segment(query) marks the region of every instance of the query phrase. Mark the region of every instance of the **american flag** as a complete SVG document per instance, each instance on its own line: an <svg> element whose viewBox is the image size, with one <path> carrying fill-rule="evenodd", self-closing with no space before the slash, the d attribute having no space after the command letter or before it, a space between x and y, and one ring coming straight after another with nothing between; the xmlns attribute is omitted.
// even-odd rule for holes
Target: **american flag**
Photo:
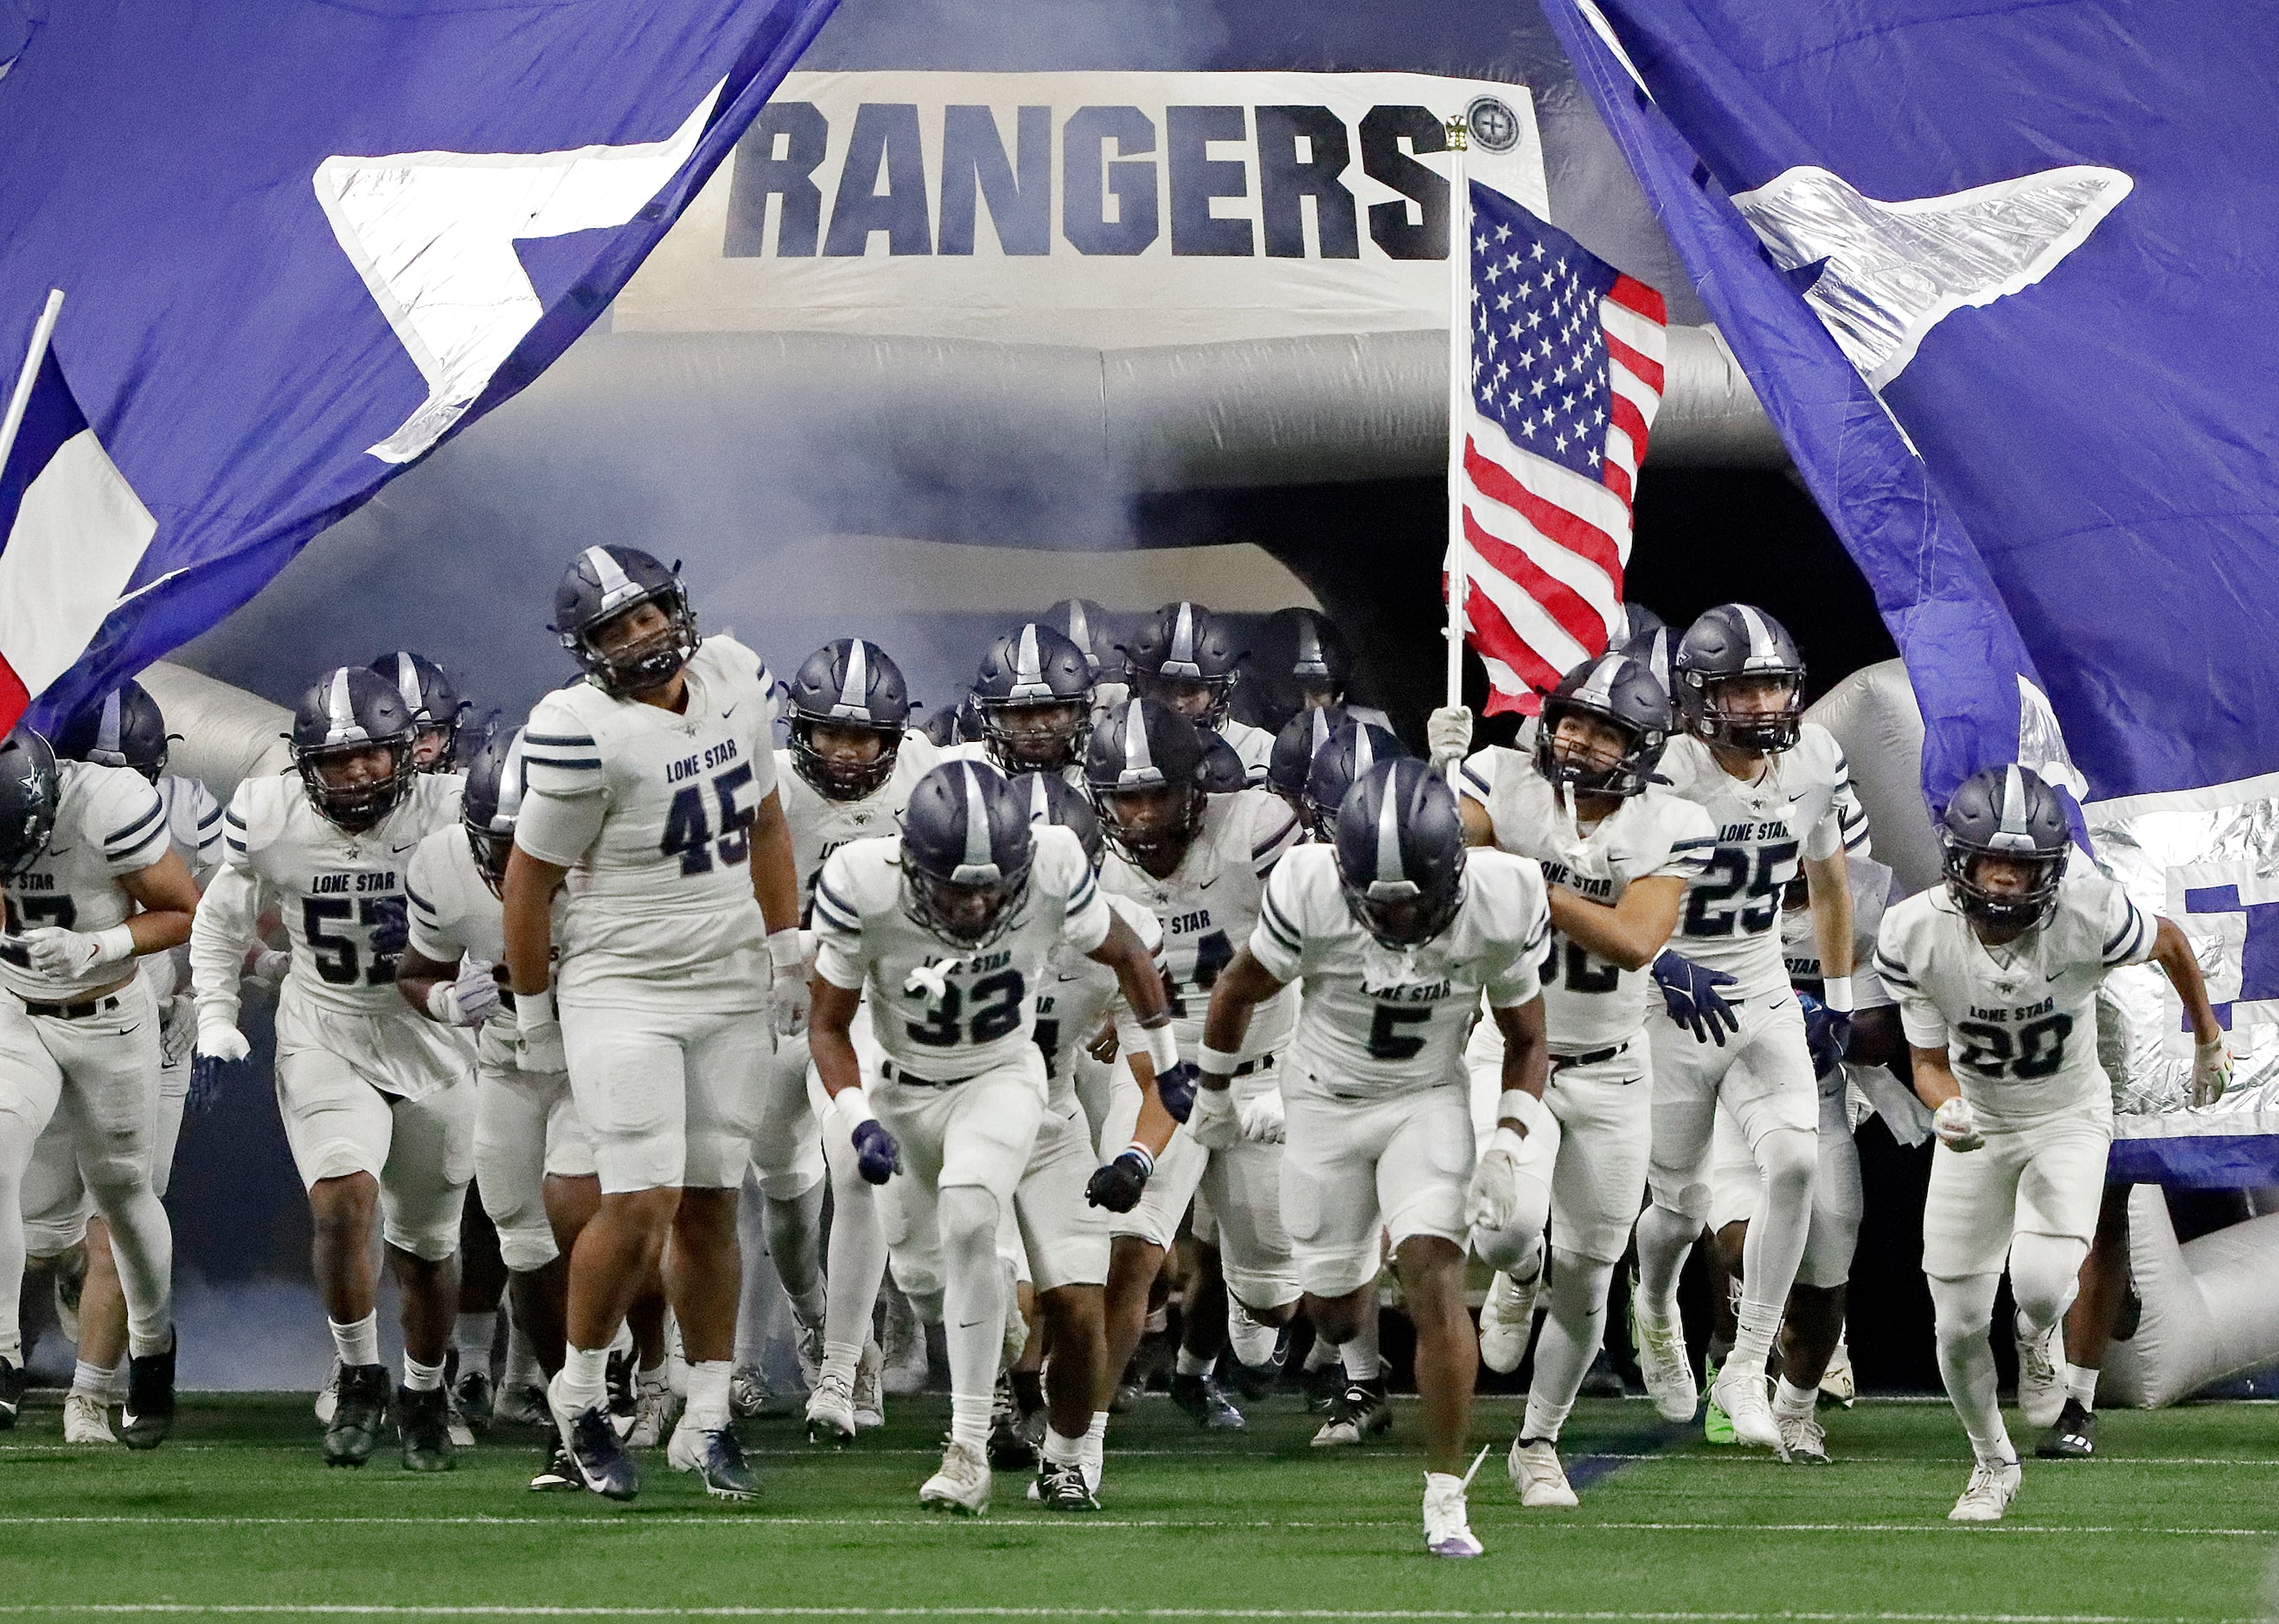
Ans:
<svg viewBox="0 0 2279 1624"><path fill-rule="evenodd" d="M1532 713L1569 669L1603 650L1622 623L1623 577L1631 543L1631 497L1662 388L1666 309L1661 294L1599 260L1512 199L1476 182L1470 184L1470 410L1451 430L1465 435L1458 492L1468 548L1468 641L1485 661L1492 691L1487 710Z"/></svg>

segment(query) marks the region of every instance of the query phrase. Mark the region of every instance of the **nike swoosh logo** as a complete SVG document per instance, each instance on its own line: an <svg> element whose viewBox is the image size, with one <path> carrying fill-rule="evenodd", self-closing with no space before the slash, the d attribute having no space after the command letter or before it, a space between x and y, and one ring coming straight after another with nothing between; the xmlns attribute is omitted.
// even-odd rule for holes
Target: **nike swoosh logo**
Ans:
<svg viewBox="0 0 2279 1624"><path fill-rule="evenodd" d="M2045 982L2053 982L2062 977L2067 972L2061 969L2060 971L2047 974L2045 977Z"/></svg>
<svg viewBox="0 0 2279 1624"><path fill-rule="evenodd" d="M986 1321L978 1320L973 1321L963 1321L959 1323L959 1329L971 1329L984 1323Z"/></svg>
<svg viewBox="0 0 2279 1624"><path fill-rule="evenodd" d="M1219 876L1214 874L1210 878L1205 879L1199 882L1196 886L1197 891L1208 890L1214 884Z"/></svg>
<svg viewBox="0 0 2279 1624"><path fill-rule="evenodd" d="M733 704L724 708L720 714L724 720L732 716L736 708Z"/></svg>

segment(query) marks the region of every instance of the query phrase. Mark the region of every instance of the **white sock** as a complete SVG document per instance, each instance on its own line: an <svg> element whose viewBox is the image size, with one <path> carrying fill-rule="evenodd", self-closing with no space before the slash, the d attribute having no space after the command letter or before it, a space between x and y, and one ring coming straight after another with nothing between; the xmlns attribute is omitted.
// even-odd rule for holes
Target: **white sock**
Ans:
<svg viewBox="0 0 2279 1624"><path fill-rule="evenodd" d="M567 1347L564 1366L553 1383L553 1396L558 1399L559 1407L573 1414L602 1406L606 1400L609 1348L585 1349Z"/></svg>
<svg viewBox="0 0 2279 1624"><path fill-rule="evenodd" d="M83 1360L75 1362L72 1389L73 1393L102 1398L108 1396L115 1383L117 1374L116 1369L96 1366Z"/></svg>
<svg viewBox="0 0 2279 1624"><path fill-rule="evenodd" d="M730 1425L729 1390L733 1365L732 1360L692 1361L688 1364L686 1422L699 1431L717 1431Z"/></svg>
<svg viewBox="0 0 2279 1624"><path fill-rule="evenodd" d="M1160 1335L1168 1332L1168 1306L1152 1308L1145 1318L1144 1328L1147 1334Z"/></svg>
<svg viewBox="0 0 2279 1624"><path fill-rule="evenodd" d="M951 1435L953 1442L968 1445L978 1452L985 1452L988 1435L992 1399L990 1395L971 1396L954 1393L952 1398L953 1412Z"/></svg>
<svg viewBox="0 0 2279 1624"><path fill-rule="evenodd" d="M851 1384L858 1368L862 1349L859 1344L826 1341L824 1345L824 1354L821 1375L837 1375Z"/></svg>
<svg viewBox="0 0 2279 1624"><path fill-rule="evenodd" d="M1088 1487L1097 1495L1104 1473L1104 1436L1109 1420L1109 1412L1101 1410L1093 1413L1083 1442L1082 1464Z"/></svg>
<svg viewBox="0 0 2279 1624"><path fill-rule="evenodd" d="M1351 1382L1373 1383L1380 1377L1382 1370L1377 1318L1375 1309L1371 1307L1364 1311L1362 1326L1354 1337L1339 1344L1339 1353L1345 1374Z"/></svg>
<svg viewBox="0 0 2279 1624"><path fill-rule="evenodd" d="M2086 1410L2093 1410L2099 1374L2099 1368L2073 1365L2068 1367L2067 1386L2069 1396Z"/></svg>
<svg viewBox="0 0 2279 1624"><path fill-rule="evenodd" d="M442 1386L443 1363L426 1365L415 1360L407 1352L403 1361L403 1386L411 1392L426 1392L437 1390Z"/></svg>
<svg viewBox="0 0 2279 1624"><path fill-rule="evenodd" d="M1074 1465L1082 1470L1086 1444L1085 1436L1064 1437L1048 1425L1043 1452L1046 1461L1058 1465Z"/></svg>
<svg viewBox="0 0 2279 1624"><path fill-rule="evenodd" d="M1339 1361L1339 1349L1338 1344L1317 1334L1309 1346L1302 1365L1303 1370L1308 1374Z"/></svg>
<svg viewBox="0 0 2279 1624"><path fill-rule="evenodd" d="M1733 1347L1719 1374L1728 1370L1761 1375L1765 1372L1771 1348L1781 1323L1782 1311L1778 1305L1762 1305L1745 1299L1738 1311Z"/></svg>
<svg viewBox="0 0 2279 1624"><path fill-rule="evenodd" d="M1796 1416L1811 1413L1817 1401L1817 1390L1795 1387L1784 1375L1778 1378L1773 1406L1777 1415Z"/></svg>
<svg viewBox="0 0 2279 1624"><path fill-rule="evenodd" d="M498 1315L495 1311L475 1313L461 1312L456 1316L453 1344L459 1352L462 1369L474 1368L487 1372L495 1339Z"/></svg>
<svg viewBox="0 0 2279 1624"><path fill-rule="evenodd" d="M1191 1353L1183 1346L1177 1352L1175 1367L1177 1374L1183 1376L1209 1376L1216 1367L1216 1357L1201 1358Z"/></svg>
<svg viewBox="0 0 2279 1624"><path fill-rule="evenodd" d="M351 1325L327 1320L341 1365L348 1367L378 1365L380 1361L376 1309Z"/></svg>

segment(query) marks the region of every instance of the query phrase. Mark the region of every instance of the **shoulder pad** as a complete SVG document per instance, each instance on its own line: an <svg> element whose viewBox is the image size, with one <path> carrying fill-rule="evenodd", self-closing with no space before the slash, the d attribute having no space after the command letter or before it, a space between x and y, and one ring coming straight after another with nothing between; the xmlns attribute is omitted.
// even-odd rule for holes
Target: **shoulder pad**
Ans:
<svg viewBox="0 0 2279 1624"><path fill-rule="evenodd" d="M223 816L225 861L240 862L260 854L281 838L294 807L302 801L305 792L296 773L282 773L248 778L241 782Z"/></svg>

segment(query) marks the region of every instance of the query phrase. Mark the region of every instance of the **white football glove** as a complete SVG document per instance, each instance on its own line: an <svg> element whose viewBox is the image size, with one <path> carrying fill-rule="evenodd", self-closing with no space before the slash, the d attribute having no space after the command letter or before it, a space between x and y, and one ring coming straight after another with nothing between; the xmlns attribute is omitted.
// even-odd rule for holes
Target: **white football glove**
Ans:
<svg viewBox="0 0 2279 1624"><path fill-rule="evenodd" d="M249 1053L249 1043L234 1023L219 1017L204 1017L199 1021L196 1043L196 1056L226 1062L242 1061Z"/></svg>
<svg viewBox="0 0 2279 1624"><path fill-rule="evenodd" d="M1248 1099L1238 1102L1237 1112L1241 1138L1246 1141L1279 1144L1285 1140L1285 1108L1278 1090L1269 1090Z"/></svg>
<svg viewBox="0 0 2279 1624"><path fill-rule="evenodd" d="M1959 1095L1944 1102L1933 1114L1933 1129L1939 1141L1952 1150L1959 1153L1976 1150L1984 1146L1984 1139L1976 1124L1975 1110L1968 1099Z"/></svg>
<svg viewBox="0 0 2279 1624"><path fill-rule="evenodd" d="M272 994L280 987L290 969L291 956L288 950L257 946L249 955L244 974L247 980Z"/></svg>
<svg viewBox="0 0 2279 1624"><path fill-rule="evenodd" d="M1429 759L1436 768L1446 770L1469 755L1472 739L1473 717L1468 708L1460 706L1438 708L1429 715L1426 733Z"/></svg>
<svg viewBox="0 0 2279 1624"><path fill-rule="evenodd" d="M549 992L517 994L515 1009L518 1040L516 1060L518 1069L528 1073L559 1074L566 1071L566 1058L553 994Z"/></svg>
<svg viewBox="0 0 2279 1624"><path fill-rule="evenodd" d="M1208 1150L1223 1150L1234 1145L1242 1137L1241 1117L1232 1088L1214 1089L1199 1087L1187 1124L1197 1144Z"/></svg>
<svg viewBox="0 0 2279 1624"><path fill-rule="evenodd" d="M21 938L35 971L58 980L76 980L100 966L132 957L134 945L127 927L122 925L97 933L84 933L60 927L38 927L25 933Z"/></svg>
<svg viewBox="0 0 2279 1624"><path fill-rule="evenodd" d="M770 992L775 1033L780 1038L796 1037L806 1030L810 1002L808 961L802 950L802 933L794 928L771 933L767 939L772 970Z"/></svg>
<svg viewBox="0 0 2279 1624"><path fill-rule="evenodd" d="M2196 1045L2191 1099L2192 1107L2202 1108L2214 1105L2222 1098L2229 1086L2233 1073L2233 1061L2226 1038L2221 1033L2214 1041Z"/></svg>
<svg viewBox="0 0 2279 1624"><path fill-rule="evenodd" d="M501 1005L499 984L488 967L469 966L451 983L438 982L432 986L427 999L427 1012L441 1023L477 1028L497 1015Z"/></svg>
<svg viewBox="0 0 2279 1624"><path fill-rule="evenodd" d="M1516 1180L1524 1140L1515 1130L1500 1126L1495 1131L1471 1178L1466 1195L1466 1222L1469 1228L1500 1230L1510 1223L1517 1207Z"/></svg>

